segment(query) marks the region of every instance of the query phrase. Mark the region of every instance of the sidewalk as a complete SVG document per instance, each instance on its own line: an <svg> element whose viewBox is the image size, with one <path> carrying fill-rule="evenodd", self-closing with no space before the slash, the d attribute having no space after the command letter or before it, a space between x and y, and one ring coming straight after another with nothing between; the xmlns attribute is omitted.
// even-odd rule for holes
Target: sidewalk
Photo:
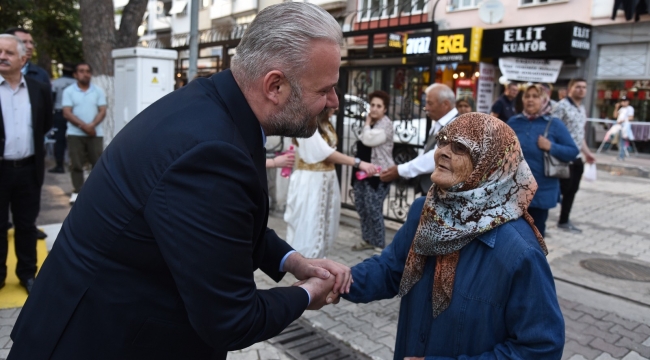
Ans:
<svg viewBox="0 0 650 360"><path fill-rule="evenodd" d="M618 154L617 150L604 151L598 154L597 154L595 149L592 150L597 160L597 169L609 172L615 175L633 176L636 177L650 178L650 154L635 154L627 158L623 161L617 160Z"/></svg>

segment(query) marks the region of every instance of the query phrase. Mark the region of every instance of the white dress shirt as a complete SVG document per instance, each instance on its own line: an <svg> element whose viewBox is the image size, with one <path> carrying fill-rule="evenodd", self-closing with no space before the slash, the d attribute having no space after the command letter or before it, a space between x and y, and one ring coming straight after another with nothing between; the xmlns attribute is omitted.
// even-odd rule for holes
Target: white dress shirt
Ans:
<svg viewBox="0 0 650 360"><path fill-rule="evenodd" d="M31 105L26 82L24 76L21 77L21 81L16 89L12 89L9 83L0 75L0 106L2 110L5 134L5 145L3 157L8 160L19 160L34 155L34 146L32 122Z"/></svg>
<svg viewBox="0 0 650 360"><path fill-rule="evenodd" d="M422 154L410 161L406 163L398 165L397 169L400 176L407 178L413 178L419 175L432 173L435 168L434 155L433 157L434 152L437 148L437 144L434 148L427 152ZM435 123L430 130L429 136L433 136L439 132L440 130L454 119L458 113L457 109L454 108L446 114Z"/></svg>

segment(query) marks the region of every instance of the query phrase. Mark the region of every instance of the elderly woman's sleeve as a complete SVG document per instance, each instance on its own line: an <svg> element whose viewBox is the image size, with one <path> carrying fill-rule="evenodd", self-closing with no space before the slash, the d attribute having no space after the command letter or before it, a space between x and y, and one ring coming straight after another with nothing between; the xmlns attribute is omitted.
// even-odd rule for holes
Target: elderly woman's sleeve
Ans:
<svg viewBox="0 0 650 360"><path fill-rule="evenodd" d="M552 142L550 154L560 160L566 162L574 161L580 152L572 138L571 135L565 125L558 119L554 118L552 125L555 131L558 142Z"/></svg>
<svg viewBox="0 0 650 360"><path fill-rule="evenodd" d="M565 338L565 330L563 317L558 303L553 279L550 268L546 259L539 248L532 247L523 253L519 260L514 265L514 271L512 277L511 291L505 313L505 319L509 337L502 343L496 345L493 350L474 356L459 356L457 360L510 359L561 359ZM425 360L446 360L450 358L430 356Z"/></svg>
<svg viewBox="0 0 650 360"><path fill-rule="evenodd" d="M366 303L377 300L392 298L397 295L407 256L416 231L425 198L421 197L414 202L409 211L406 223L396 234L392 243L385 248L379 256L374 256L352 267L352 275L354 282L351 287L349 294L342 295L343 298L355 303Z"/></svg>

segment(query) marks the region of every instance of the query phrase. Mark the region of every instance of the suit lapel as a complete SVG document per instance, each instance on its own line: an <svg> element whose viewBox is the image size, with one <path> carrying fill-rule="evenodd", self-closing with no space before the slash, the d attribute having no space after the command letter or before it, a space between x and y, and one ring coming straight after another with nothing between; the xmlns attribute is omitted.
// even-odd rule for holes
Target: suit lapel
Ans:
<svg viewBox="0 0 650 360"><path fill-rule="evenodd" d="M246 100L234 78L230 70L226 70L214 75L210 78L238 129L248 149L257 170L259 180L265 194L268 194L268 188L265 163L266 163L266 151L263 145L263 141L262 130L259 122Z"/></svg>
<svg viewBox="0 0 650 360"><path fill-rule="evenodd" d="M25 77L26 82L31 106L31 114L34 143L36 145L36 141L43 141L38 139L39 134L43 134L44 132L41 128L43 127L42 118L39 114L40 109L39 104L43 104L40 98L39 88L38 84L35 80ZM39 147L35 146L36 149Z"/></svg>

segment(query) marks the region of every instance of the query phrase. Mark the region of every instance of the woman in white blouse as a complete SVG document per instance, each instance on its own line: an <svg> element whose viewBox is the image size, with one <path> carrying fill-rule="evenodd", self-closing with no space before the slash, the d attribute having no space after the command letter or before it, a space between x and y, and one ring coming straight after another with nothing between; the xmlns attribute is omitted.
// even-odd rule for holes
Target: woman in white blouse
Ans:
<svg viewBox="0 0 650 360"><path fill-rule="evenodd" d="M362 132L357 143L357 156L362 160L368 161L384 169L394 166L393 155L393 140L394 130L392 121L386 116L390 97L385 91L376 91L368 95L370 103L370 109ZM351 248L355 251L376 248L385 248L385 229L382 209L384 201L390 189L390 184L381 182L379 177L369 177L358 181L356 176L352 176L352 181L354 192L354 202L360 217L362 234L362 240Z"/></svg>
<svg viewBox="0 0 650 360"><path fill-rule="evenodd" d="M329 119L333 114L335 110L331 110L318 116L319 127L312 137L304 139L294 139L295 151L295 169L291 175L284 218L288 225L286 240L293 248L307 258L321 258L326 256L328 251L337 235L340 216L340 189L334 165L339 164L357 167L372 176L378 172L373 164L345 155L335 150L337 146L337 135Z"/></svg>

